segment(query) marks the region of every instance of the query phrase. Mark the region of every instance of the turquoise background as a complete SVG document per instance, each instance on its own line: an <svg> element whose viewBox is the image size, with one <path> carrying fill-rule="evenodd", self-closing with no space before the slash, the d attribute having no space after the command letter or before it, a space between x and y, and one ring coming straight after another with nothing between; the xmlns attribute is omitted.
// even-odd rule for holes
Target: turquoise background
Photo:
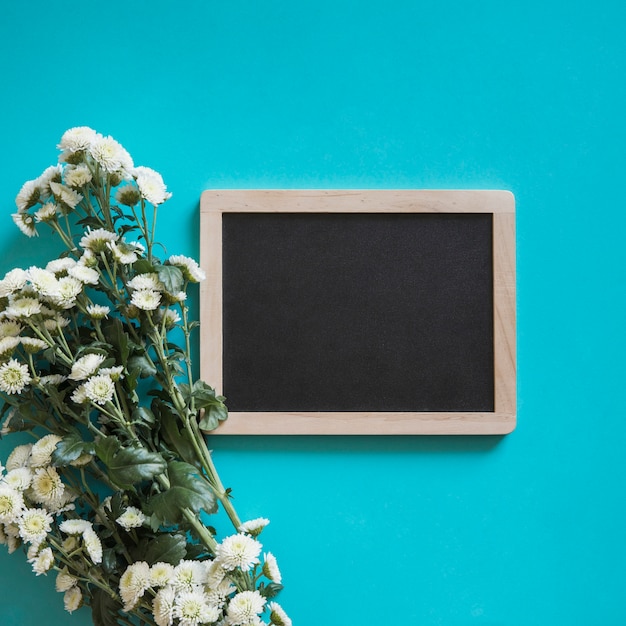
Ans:
<svg viewBox="0 0 626 626"><path fill-rule="evenodd" d="M626 625L626 527L624 368L626 310L624 173L626 164L624 3L613 0L475 1L346 0L124 1L73 4L33 1L5 3L0 23L1 101L0 203L5 213L0 231L0 271L45 260L57 249L46 237L29 243L12 226L13 198L23 183L57 160L56 144L66 128L86 124L121 141L137 162L160 170L174 196L160 214L159 232L170 253L198 255L199 196L205 188L307 187L364 188L498 188L512 190L517 200L518 290L518 429L507 437L231 437L211 440L216 462L243 518L270 517L264 544L277 555L286 586L280 601L298 626L401 624L459 626ZM91 623L86 610L67 618L50 576L35 578L20 552L10 556L0 547L1 624L25 626ZM9 439L0 444L2 455L15 444Z"/></svg>

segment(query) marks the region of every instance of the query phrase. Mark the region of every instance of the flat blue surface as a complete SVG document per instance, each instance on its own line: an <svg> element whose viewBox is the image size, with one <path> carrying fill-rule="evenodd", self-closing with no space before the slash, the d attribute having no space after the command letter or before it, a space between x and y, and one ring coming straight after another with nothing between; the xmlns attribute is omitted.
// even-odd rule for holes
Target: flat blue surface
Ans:
<svg viewBox="0 0 626 626"><path fill-rule="evenodd" d="M269 516L265 547L276 554L287 586L280 601L298 626L409 624L428 626L620 626L626 623L626 525L624 369L626 304L626 210L622 186L626 168L625 3L616 1L413 2L396 0L236 1L127 1L71 5L37 1L6 4L0 21L1 107L0 203L6 212L0 230L0 271L45 260L57 249L47 238L30 247L12 225L13 200L22 183L56 161L55 145L66 128L86 124L121 141L139 163L160 170L174 196L160 215L159 233L171 253L198 255L199 196L203 189L224 187L503 188L516 194L518 216L518 429L506 438L403 437L221 438L212 442L217 463L243 517ZM21 554L8 555L0 548L1 624L11 626L90 624L87 610L67 619L51 578L34 578ZM0 442L1 454L13 446L11 439Z"/></svg>

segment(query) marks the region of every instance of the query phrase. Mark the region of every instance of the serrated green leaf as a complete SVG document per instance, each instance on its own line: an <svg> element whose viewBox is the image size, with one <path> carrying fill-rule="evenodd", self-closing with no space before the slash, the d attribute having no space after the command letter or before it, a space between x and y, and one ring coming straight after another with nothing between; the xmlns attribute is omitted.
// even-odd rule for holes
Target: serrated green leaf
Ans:
<svg viewBox="0 0 626 626"><path fill-rule="evenodd" d="M145 407L137 407L132 413L132 421L143 424L153 425L155 422L155 417L153 413L149 408Z"/></svg>
<svg viewBox="0 0 626 626"><path fill-rule="evenodd" d="M133 269L135 270L136 274L151 273L155 272L155 268L146 258L141 258L133 264Z"/></svg>
<svg viewBox="0 0 626 626"><path fill-rule="evenodd" d="M182 459L191 464L196 464L196 455L194 447L179 429L179 418L172 412L168 406L157 400L152 402L154 410L157 411L160 418L161 428L161 432L165 440L178 454Z"/></svg>
<svg viewBox="0 0 626 626"><path fill-rule="evenodd" d="M52 457L54 463L59 466L66 466L80 457L91 444L84 442L83 438L77 433L72 433L65 436L57 445Z"/></svg>
<svg viewBox="0 0 626 626"><path fill-rule="evenodd" d="M170 265L161 265L156 268L159 279L163 284L168 292L172 294L176 294L182 290L184 285L184 279L182 271L178 267Z"/></svg>
<svg viewBox="0 0 626 626"><path fill-rule="evenodd" d="M160 535L146 543L142 552L142 559L152 565L157 562L163 562L177 565L186 555L186 540L185 536L178 534L167 534L165 535Z"/></svg>
<svg viewBox="0 0 626 626"><path fill-rule="evenodd" d="M153 376L157 373L157 371L152 362L146 356L140 355L136 355L129 358L127 366L128 370L133 372L137 371L142 379Z"/></svg>
<svg viewBox="0 0 626 626"><path fill-rule="evenodd" d="M204 413L199 423L200 430L209 431L213 430L219 426L220 422L226 420L228 417L228 411L226 406L222 402L216 401L215 403L205 408Z"/></svg>
<svg viewBox="0 0 626 626"><path fill-rule="evenodd" d="M92 617L94 626L118 626L117 616L119 611L122 607L116 600L103 590L95 587L90 588Z"/></svg>
<svg viewBox="0 0 626 626"><path fill-rule="evenodd" d="M274 597L283 589L283 585L271 582L266 585L263 583L261 583L258 590L261 595L266 598L270 599Z"/></svg>
<svg viewBox="0 0 626 626"><path fill-rule="evenodd" d="M122 363L126 363L130 352L129 345L129 336L124 330L124 326L119 318L110 318L102 324L103 333L108 342L111 344L116 351L119 357L119 361Z"/></svg>

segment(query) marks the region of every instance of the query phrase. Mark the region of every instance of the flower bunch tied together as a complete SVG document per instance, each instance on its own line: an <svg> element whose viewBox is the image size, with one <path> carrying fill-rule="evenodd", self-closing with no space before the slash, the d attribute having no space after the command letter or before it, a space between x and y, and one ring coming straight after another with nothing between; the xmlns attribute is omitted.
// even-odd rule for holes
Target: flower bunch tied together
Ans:
<svg viewBox="0 0 626 626"><path fill-rule="evenodd" d="M225 401L207 383L194 377L191 358L192 334L198 323L190 319L186 292L205 277L196 260L182 255L156 256L155 231L157 209L171 197L159 172L135 164L129 154L119 143L84 126L68 130L61 139L59 162L23 185L16 198L15 225L30 238L47 226L64 243L64 251L45 265L11 269L0 281L0 380L2 435L23 434L0 468L0 541L11 553L22 547L36 575L56 574L56 589L62 594L68 612L89 605L95 625L215 626L291 626L291 620L274 598L282 588L280 571L273 553L264 551L259 536L269 522L263 517L242 523L219 477L204 436L228 416ZM219 536L208 519L221 508L232 527Z"/></svg>

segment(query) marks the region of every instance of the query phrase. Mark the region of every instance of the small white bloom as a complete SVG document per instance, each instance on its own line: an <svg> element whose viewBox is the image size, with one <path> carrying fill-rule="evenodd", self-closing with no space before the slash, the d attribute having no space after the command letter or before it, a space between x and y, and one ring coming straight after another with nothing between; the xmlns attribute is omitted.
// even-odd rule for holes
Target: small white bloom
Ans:
<svg viewBox="0 0 626 626"><path fill-rule="evenodd" d="M123 366L112 366L114 367L102 368L99 369L99 374L106 375L110 376L113 382L116 382L122 378L123 378L123 374L124 368Z"/></svg>
<svg viewBox="0 0 626 626"><path fill-rule="evenodd" d="M214 622L219 618L219 608L209 604L207 594L200 588L195 589L181 592L176 598L174 608L174 616L179 619L179 626L197 626L201 624L206 624Z"/></svg>
<svg viewBox="0 0 626 626"><path fill-rule="evenodd" d="M50 570L54 564L54 559L52 551L50 547L48 547L40 551L37 558L33 560L32 564L32 568L36 575L46 574Z"/></svg>
<svg viewBox="0 0 626 626"><path fill-rule="evenodd" d="M157 309L161 300L161 295L159 292L149 289L144 289L133 292L131 299L131 303L141 310L149 311Z"/></svg>
<svg viewBox="0 0 626 626"><path fill-rule="evenodd" d="M3 337L0 341L0 357L5 358L11 356L16 347L20 345L21 339L17 337Z"/></svg>
<svg viewBox="0 0 626 626"><path fill-rule="evenodd" d="M19 340L28 354L34 354L41 351L48 347L48 344L44 341L40 339L31 337L23 337Z"/></svg>
<svg viewBox="0 0 626 626"><path fill-rule="evenodd" d="M82 254L78 261L78 264L94 268L98 266L98 258L95 252L90 249L85 249Z"/></svg>
<svg viewBox="0 0 626 626"><path fill-rule="evenodd" d="M5 297L23 288L28 279L28 273L24 270L20 268L14 268L8 272L0 282L0 297Z"/></svg>
<svg viewBox="0 0 626 626"><path fill-rule="evenodd" d="M141 195L138 189L132 184L128 184L118 188L115 197L116 201L126 206L132 207L136 205L139 201L141 199Z"/></svg>
<svg viewBox="0 0 626 626"><path fill-rule="evenodd" d="M206 572L204 567L200 561L182 560L174 569L173 585L178 591L183 590L190 590L196 585L203 585L206 581Z"/></svg>
<svg viewBox="0 0 626 626"><path fill-rule="evenodd" d="M69 270L69 275L83 283L88 284L94 285L98 284L100 276L98 271L80 264L77 264Z"/></svg>
<svg viewBox="0 0 626 626"><path fill-rule="evenodd" d="M103 554L103 550L101 541L94 529L91 527L85 530L83 534L83 538L87 552L93 563L97 565L102 562Z"/></svg>
<svg viewBox="0 0 626 626"><path fill-rule="evenodd" d="M147 167L139 166L134 169L132 173L135 179L142 197L155 206L163 203L171 197L171 193L167 193L166 186L161 175L153 169Z"/></svg>
<svg viewBox="0 0 626 626"><path fill-rule="evenodd" d="M58 164L46 168L36 181L41 191L41 196L45 197L49 196L51 192L50 187L50 183L53 181L60 181L62 176L62 166Z"/></svg>
<svg viewBox="0 0 626 626"><path fill-rule="evenodd" d="M77 585L78 579L74 576L70 574L64 569L58 573L56 579L55 584L55 588L57 592L65 592Z"/></svg>
<svg viewBox="0 0 626 626"><path fill-rule="evenodd" d="M59 374L51 374L40 377L39 382L40 386L44 386L49 385L58 386L67 379L67 377Z"/></svg>
<svg viewBox="0 0 626 626"><path fill-rule="evenodd" d="M57 211L57 205L53 202L47 202L38 210L34 213L34 217L36 222L47 222L51 221L55 218Z"/></svg>
<svg viewBox="0 0 626 626"><path fill-rule="evenodd" d="M71 396L71 400L75 403L81 405L89 402L90 400L86 393L85 384L82 384L74 390Z"/></svg>
<svg viewBox="0 0 626 626"><path fill-rule="evenodd" d="M47 330L52 334L60 334L61 330L70 324L70 320L61 316L62 315L56 315L54 318L44 320L44 325Z"/></svg>
<svg viewBox="0 0 626 626"><path fill-rule="evenodd" d="M5 310L5 316L10 319L25 319L38 314L42 312L42 304L38 299L29 297L15 298Z"/></svg>
<svg viewBox="0 0 626 626"><path fill-rule="evenodd" d="M166 587L172 583L174 574L174 566L168 563L158 562L152 565L150 569L150 583L152 587Z"/></svg>
<svg viewBox="0 0 626 626"><path fill-rule="evenodd" d="M17 522L21 538L26 542L37 545L42 543L51 529L53 519L46 509L40 508L30 508L23 510Z"/></svg>
<svg viewBox="0 0 626 626"><path fill-rule="evenodd" d="M128 611L132 610L138 601L150 587L150 568L147 562L139 561L130 565L121 576L119 586L120 595L124 603L124 611Z"/></svg>
<svg viewBox="0 0 626 626"><path fill-rule="evenodd" d="M88 229L85 235L80 239L79 246L85 250L87 249L97 253L105 251L107 242L116 241L119 239L119 235L113 232L101 228L92 230Z"/></svg>
<svg viewBox="0 0 626 626"><path fill-rule="evenodd" d="M270 523L269 519L261 517L251 520L245 522L240 525L238 529L240 531L251 535L254 537L258 536L265 527Z"/></svg>
<svg viewBox="0 0 626 626"><path fill-rule="evenodd" d="M64 174L65 183L67 186L75 188L82 187L92 180L92 175L88 166L84 164L66 167Z"/></svg>
<svg viewBox="0 0 626 626"><path fill-rule="evenodd" d="M267 578L276 583L281 583L282 577L279 569L277 563L276 559L272 553L268 552L269 553L264 554L264 562L262 570L263 573Z"/></svg>
<svg viewBox="0 0 626 626"><path fill-rule="evenodd" d="M104 137L99 135L89 147L89 152L93 158L100 166L105 171L109 173L122 173L126 178L133 168L133 163L130 154L115 140L110 136Z"/></svg>
<svg viewBox="0 0 626 626"><path fill-rule="evenodd" d="M0 366L0 390L11 395L20 394L31 381L31 377L28 371L28 365L19 363L16 359L11 359Z"/></svg>
<svg viewBox="0 0 626 626"><path fill-rule="evenodd" d="M69 207L73 209L78 205L83 198L81 194L63 184L55 182L50 182L50 188L56 199Z"/></svg>
<svg viewBox="0 0 626 626"><path fill-rule="evenodd" d="M228 623L233 626L245 625L255 620L265 607L266 599L257 591L243 591L234 596L228 605L227 614Z"/></svg>
<svg viewBox="0 0 626 626"><path fill-rule="evenodd" d="M38 236L35 226L35 219L32 215L25 213L16 213L11 216L14 222L21 232L26 236L31 237Z"/></svg>
<svg viewBox="0 0 626 626"><path fill-rule="evenodd" d="M260 561L258 558L262 547L260 543L248 535L240 533L225 538L216 548L216 556L226 571L230 571L238 567L243 571L247 571Z"/></svg>
<svg viewBox="0 0 626 626"><path fill-rule="evenodd" d="M207 594L210 603L221 608L230 596L238 590L235 588L229 579L224 579L216 585L212 585L209 583Z"/></svg>
<svg viewBox="0 0 626 626"><path fill-rule="evenodd" d="M33 493L33 500L38 503L46 506L51 509L59 506L64 499L65 493L65 486L55 467L48 466L36 470L31 485Z"/></svg>
<svg viewBox="0 0 626 626"><path fill-rule="evenodd" d="M162 282L160 281L157 273L145 273L137 275L126 284L130 289L137 290L146 290L163 291L165 288Z"/></svg>
<svg viewBox="0 0 626 626"><path fill-rule="evenodd" d="M81 607L83 602L82 592L78 586L73 586L64 593L64 607L67 612L71 613Z"/></svg>
<svg viewBox="0 0 626 626"><path fill-rule="evenodd" d="M0 522L6 525L16 522L24 507L24 499L22 493L8 486L9 485L0 484Z"/></svg>
<svg viewBox="0 0 626 626"><path fill-rule="evenodd" d="M137 507L129 506L115 521L127 531L133 528L141 527L147 518Z"/></svg>
<svg viewBox="0 0 626 626"><path fill-rule="evenodd" d="M18 467L7 472L7 473L1 481L17 491L24 492L30 486L33 475L29 467Z"/></svg>
<svg viewBox="0 0 626 626"><path fill-rule="evenodd" d="M19 212L22 213L26 211L31 207L35 205L39 200L41 192L40 186L38 180L31 180L24 183L16 197L15 202Z"/></svg>
<svg viewBox="0 0 626 626"><path fill-rule="evenodd" d="M70 269L76 265L76 261L68 256L63 258L55 259L51 261L47 264L45 269L54 274L58 277L61 275L67 275Z"/></svg>
<svg viewBox="0 0 626 626"><path fill-rule="evenodd" d="M94 374L105 359L104 355L89 353L79 358L73 365L70 373L68 377L69 379L77 381L83 380Z"/></svg>
<svg viewBox="0 0 626 626"><path fill-rule="evenodd" d="M165 587L158 592L153 600L152 607L154 618L157 626L172 626L174 615L174 602L176 594L175 590L171 587Z"/></svg>
<svg viewBox="0 0 626 626"><path fill-rule="evenodd" d="M58 280L52 271L33 266L26 270L31 284L38 294L47 297L55 296L59 290Z"/></svg>
<svg viewBox="0 0 626 626"><path fill-rule="evenodd" d="M169 264L177 267L182 270L184 277L191 282L197 283L205 279L206 275L195 260L189 257L182 255L171 255L168 260Z"/></svg>
<svg viewBox="0 0 626 626"><path fill-rule="evenodd" d="M139 258L135 250L135 249L122 242L118 244L114 242L108 242L107 246L110 250L114 259L118 262L124 265L129 265L134 263Z"/></svg>
<svg viewBox="0 0 626 626"><path fill-rule="evenodd" d="M169 329L173 328L176 324L180 322L181 320L180 316L177 311L169 308L160 311L159 321L164 322L165 328Z"/></svg>
<svg viewBox="0 0 626 626"><path fill-rule="evenodd" d="M98 137L98 133L89 127L83 126L79 127L75 127L68 130L64 133L57 147L60 150L72 153L75 152L88 150Z"/></svg>
<svg viewBox="0 0 626 626"><path fill-rule="evenodd" d="M28 467L30 460L30 454L33 444L21 444L14 448L7 458L6 467L7 471L22 467Z"/></svg>
<svg viewBox="0 0 626 626"><path fill-rule="evenodd" d="M67 309L71 308L75 305L77 297L80 295L83 289L83 283L79 280L71 276L64 276L58 280L58 292L53 299L54 303L62 308Z"/></svg>
<svg viewBox="0 0 626 626"><path fill-rule="evenodd" d="M292 626L292 621L287 615L280 605L275 602L271 602L267 605L270 612L270 620L271 624L275 624L277 626Z"/></svg>
<svg viewBox="0 0 626 626"><path fill-rule="evenodd" d="M87 306L87 312L92 319L102 319L107 317L110 312L110 307L102 305L97 305L93 304Z"/></svg>
<svg viewBox="0 0 626 626"><path fill-rule="evenodd" d="M226 572L222 566L218 561L202 561L205 567L207 580L207 585L213 588L217 587L226 577Z"/></svg>
<svg viewBox="0 0 626 626"><path fill-rule="evenodd" d="M12 320L5 320L0 322L0 338L9 337L15 337L19 336L23 329L23 326L16 322Z"/></svg>
<svg viewBox="0 0 626 626"><path fill-rule="evenodd" d="M80 519L67 519L62 522L59 526L60 530L66 534L73 535L82 535L86 530L93 528L90 522L86 520Z"/></svg>
<svg viewBox="0 0 626 626"><path fill-rule="evenodd" d="M13 535L7 537L7 545L8 553L11 554L15 551L22 546L22 542L19 536L11 536Z"/></svg>
<svg viewBox="0 0 626 626"><path fill-rule="evenodd" d="M84 385L84 391L87 397L93 402L99 405L103 405L112 400L115 390L115 386L110 376L105 374L99 374L90 377Z"/></svg>
<svg viewBox="0 0 626 626"><path fill-rule="evenodd" d="M37 441L32 447L31 452L30 465L35 468L49 465L51 463L52 455L54 452L58 443L62 441L62 437L54 434L48 434Z"/></svg>

